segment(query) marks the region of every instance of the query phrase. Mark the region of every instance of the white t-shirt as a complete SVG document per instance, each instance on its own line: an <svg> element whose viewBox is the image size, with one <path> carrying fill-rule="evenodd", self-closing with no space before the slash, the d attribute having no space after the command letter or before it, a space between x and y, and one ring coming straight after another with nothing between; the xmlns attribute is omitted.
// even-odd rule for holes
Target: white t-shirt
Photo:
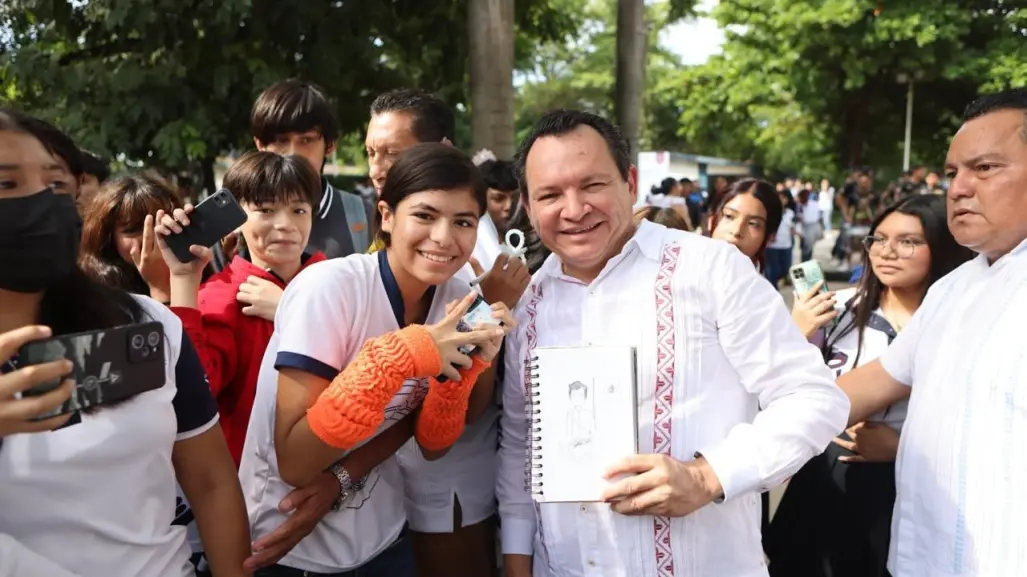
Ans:
<svg viewBox="0 0 1027 577"><path fill-rule="evenodd" d="M821 211L818 203L816 199L812 194L804 207L802 213L802 220L803 224L812 224L821 223L822 219Z"/></svg>
<svg viewBox="0 0 1027 577"><path fill-rule="evenodd" d="M492 267L496 259L501 253L501 240L496 226L487 212L480 218L478 226L476 244L472 254L478 261L484 271L489 271ZM464 270L468 271L467 274L472 274L472 269L468 263Z"/></svg>
<svg viewBox="0 0 1027 577"><path fill-rule="evenodd" d="M773 240L768 244L768 248L773 249L791 249L793 246L793 235L795 214L793 210L789 208L784 208L782 216L782 220L775 235Z"/></svg>
<svg viewBox="0 0 1027 577"><path fill-rule="evenodd" d="M453 522L454 495L460 500L462 526L469 526L485 520L495 514L495 478L497 467L498 402L490 405L480 418L466 427L464 433L441 459L427 461L413 439L397 453L404 477L407 515L411 530L429 533L446 533L454 531ZM487 212L479 222L476 246L473 253L485 271L490 270L501 252L497 229ZM473 270L468 263L451 281L464 282L466 287L474 277Z"/></svg>
<svg viewBox="0 0 1027 577"><path fill-rule="evenodd" d="M847 373L857 366L861 366L875 360L882 355L897 334L879 307L872 313L864 332L862 349L859 345L859 332L854 325L856 288L842 289L836 293L836 301L844 308L835 327L828 332L826 342L830 349L826 356L828 367L835 371L837 376ZM907 412L908 400L903 400L867 419L869 421L886 423L897 431L901 430Z"/></svg>
<svg viewBox="0 0 1027 577"><path fill-rule="evenodd" d="M365 341L399 329L397 318L382 278L392 273L380 267L385 251L372 254L357 254L308 266L287 287L278 305L274 332L263 359L239 471L254 540L274 530L288 518L278 508L281 501L293 488L281 479L273 440L278 372L279 367L295 368L331 380L354 359ZM365 486L353 495L342 510L328 513L316 528L279 562L284 566L321 573L347 572L370 561L395 541L406 522L403 481L398 460L390 456L368 475ZM409 379L385 409L385 420L378 434L409 414L422 402L428 387L427 379ZM468 294L468 279L459 274L437 289L426 320L430 324L445 316L445 305Z"/></svg>
<svg viewBox="0 0 1027 577"><path fill-rule="evenodd" d="M217 423L218 413L197 354L184 335L179 319L167 308L146 297L136 297L150 318L162 322L165 330L165 384L121 404L74 418L73 424L51 432L8 436L0 444L0 534L7 534L25 548L74 573L86 577L182 577L194 575L185 527L172 524L176 513L176 478L170 455L175 442L204 433Z"/></svg>

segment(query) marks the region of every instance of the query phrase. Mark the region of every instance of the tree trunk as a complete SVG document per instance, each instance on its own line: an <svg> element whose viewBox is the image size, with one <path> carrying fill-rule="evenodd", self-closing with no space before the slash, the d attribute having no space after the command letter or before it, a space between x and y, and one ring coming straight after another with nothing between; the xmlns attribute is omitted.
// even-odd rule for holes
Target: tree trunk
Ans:
<svg viewBox="0 0 1027 577"><path fill-rule="evenodd" d="M492 150L498 158L511 159L515 150L513 73L514 65L514 0L469 0L468 25L470 51L469 56L470 107L472 134L472 152L485 148Z"/></svg>
<svg viewBox="0 0 1027 577"><path fill-rule="evenodd" d="M199 192L201 198L205 197L214 193L217 189L214 167L216 162L216 158L205 158L200 161L201 174L203 190Z"/></svg>
<svg viewBox="0 0 1027 577"><path fill-rule="evenodd" d="M636 162L642 122L647 35L644 0L618 0L616 56L616 78L614 108L616 120L630 142L632 161Z"/></svg>

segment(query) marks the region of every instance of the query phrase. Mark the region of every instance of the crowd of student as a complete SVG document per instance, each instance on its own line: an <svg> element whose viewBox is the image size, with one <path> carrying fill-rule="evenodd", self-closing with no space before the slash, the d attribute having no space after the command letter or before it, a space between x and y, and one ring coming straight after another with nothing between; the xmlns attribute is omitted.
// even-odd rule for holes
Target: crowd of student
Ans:
<svg viewBox="0 0 1027 577"><path fill-rule="evenodd" d="M156 173L110 175L57 128L21 112L0 109L0 570L0 576L490 576L502 569L508 577L670 575L887 575L896 577L1006 575L1027 562L1026 507L1014 487L1027 462L986 443L1021 432L1027 397L1022 349L1004 334L1027 312L1022 261L1027 230L1027 141L1020 137L1027 92L1010 92L975 102L950 152L948 195L904 195L872 212L858 244L869 267L855 288L799 294L790 316L773 285L790 263L796 211L787 188L753 178L719 183L703 211L664 199L636 209L637 175L621 132L599 116L560 110L541 117L512 161L456 149L452 111L432 94L406 89L381 94L371 106L366 141L372 198L335 189L319 175L339 136L328 99L315 85L290 79L270 87L255 102L250 119L254 147L231 165L222 182L246 212L246 223L212 247L193 246L189 263L178 259L166 239L188 231L195 208ZM531 437L527 364L535 347L628 343L638 351L638 454L611 465L606 503L533 503L524 481ZM149 319L163 323L166 343L165 384L128 400L42 421L29 420L66 400L78 384L69 381L41 397L18 393L70 372L65 361L22 367L16 354L23 344L48 336L115 327ZM480 292L497 324L461 326L461 319ZM765 492L792 479L772 524ZM977 338L973 355L958 354L958 342L961 323ZM523 245L510 246L510 230L523 234Z"/></svg>

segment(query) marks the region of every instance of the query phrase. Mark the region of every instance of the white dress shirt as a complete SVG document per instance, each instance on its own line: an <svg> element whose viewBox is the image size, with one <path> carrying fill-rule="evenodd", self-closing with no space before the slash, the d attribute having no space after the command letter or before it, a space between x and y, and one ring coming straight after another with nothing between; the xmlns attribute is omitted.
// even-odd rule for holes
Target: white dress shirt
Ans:
<svg viewBox="0 0 1027 577"><path fill-rule="evenodd" d="M534 554L534 577L616 577L669 576L754 577L768 575L761 546L759 492L783 482L829 443L847 422L849 406L817 350L802 337L777 292L754 270L752 263L731 245L644 221L619 255L610 260L597 278L588 285L562 274L559 259L552 255L535 276L516 312L520 326L507 340L498 484L504 554ZM698 450L705 456L723 486L725 500L680 518L618 515L605 504L533 503L525 487L526 433L524 364L536 346L633 345L638 352L638 446L641 453L662 453L687 462Z"/></svg>
<svg viewBox="0 0 1027 577"><path fill-rule="evenodd" d="M1027 241L991 265L980 255L933 285L915 316L880 359L885 369L897 380L913 387L899 448L896 473L897 497L892 524L889 569L893 577L1003 577L1024 574L1027 569L1027 498L1022 487L1027 477L1027 454L1022 446L1027 433L1027 350L1023 338L1027 317Z"/></svg>

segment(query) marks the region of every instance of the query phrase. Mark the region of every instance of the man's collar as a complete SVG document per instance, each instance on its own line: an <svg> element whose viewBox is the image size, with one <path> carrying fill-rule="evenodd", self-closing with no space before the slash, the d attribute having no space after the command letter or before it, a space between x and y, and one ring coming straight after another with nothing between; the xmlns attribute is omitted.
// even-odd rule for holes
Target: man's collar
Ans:
<svg viewBox="0 0 1027 577"><path fill-rule="evenodd" d="M667 231L666 227L651 222L647 220L642 220L635 230L631 238L627 241L619 254L624 254L631 249L633 245L637 246L645 258L659 262L661 257L664 235ZM563 274L562 263L556 253L552 253L544 262L537 273L540 279L549 276L559 276ZM611 259L619 256L614 254Z"/></svg>

